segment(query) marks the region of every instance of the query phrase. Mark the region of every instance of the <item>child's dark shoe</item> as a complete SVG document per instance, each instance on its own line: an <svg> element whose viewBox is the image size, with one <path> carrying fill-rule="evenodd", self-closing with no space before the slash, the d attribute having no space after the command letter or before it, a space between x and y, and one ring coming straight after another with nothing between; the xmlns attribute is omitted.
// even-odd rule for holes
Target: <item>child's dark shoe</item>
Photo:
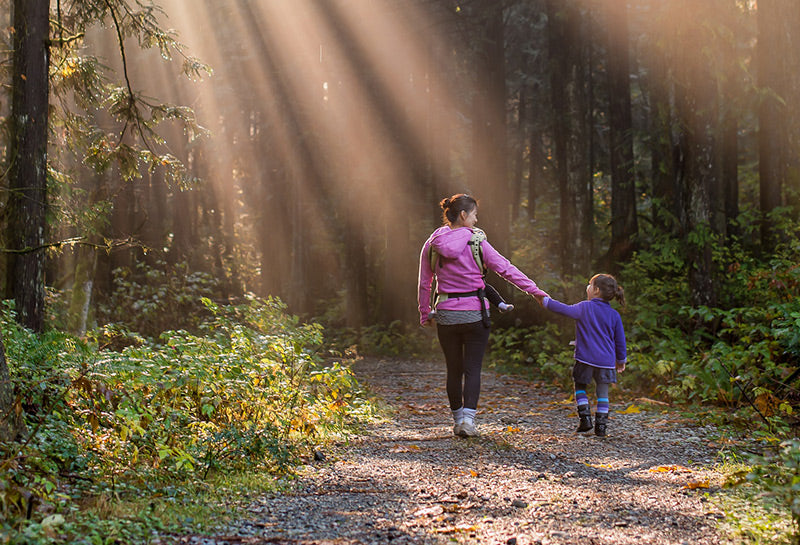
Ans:
<svg viewBox="0 0 800 545"><path fill-rule="evenodd" d="M593 426L592 421L591 411L588 405L579 405L578 408L578 415L580 420L579 425L576 432L583 432L592 430Z"/></svg>
<svg viewBox="0 0 800 545"><path fill-rule="evenodd" d="M596 413L595 418L595 435L599 437L606 437L607 429L608 413Z"/></svg>

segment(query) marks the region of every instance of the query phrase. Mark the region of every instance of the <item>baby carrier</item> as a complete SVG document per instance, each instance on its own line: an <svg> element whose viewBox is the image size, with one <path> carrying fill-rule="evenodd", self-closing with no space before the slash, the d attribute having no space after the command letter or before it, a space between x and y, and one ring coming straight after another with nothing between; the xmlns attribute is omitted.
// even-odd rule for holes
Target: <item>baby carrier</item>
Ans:
<svg viewBox="0 0 800 545"><path fill-rule="evenodd" d="M488 328L491 324L487 308L485 302L486 295L485 284L485 278L487 270L483 262L481 243L487 238L484 232L480 229L474 228L469 243L472 255L479 269L484 280L484 287L468 292L462 292L446 293L438 291L438 282L436 274L436 268L439 256L431 244L429 248L429 258L432 272L434 273L434 284L431 291L431 317L435 314L437 305L442 302L451 298L474 297L478 297L480 304L482 321L484 326Z"/></svg>

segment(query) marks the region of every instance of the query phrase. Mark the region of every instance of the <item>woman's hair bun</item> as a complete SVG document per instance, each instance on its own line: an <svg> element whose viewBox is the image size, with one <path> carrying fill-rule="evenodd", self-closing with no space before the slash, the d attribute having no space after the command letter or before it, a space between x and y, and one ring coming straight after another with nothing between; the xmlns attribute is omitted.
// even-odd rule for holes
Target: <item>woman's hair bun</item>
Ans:
<svg viewBox="0 0 800 545"><path fill-rule="evenodd" d="M440 205L443 210L447 210L450 206L452 201L449 197L448 198L444 198L440 203Z"/></svg>

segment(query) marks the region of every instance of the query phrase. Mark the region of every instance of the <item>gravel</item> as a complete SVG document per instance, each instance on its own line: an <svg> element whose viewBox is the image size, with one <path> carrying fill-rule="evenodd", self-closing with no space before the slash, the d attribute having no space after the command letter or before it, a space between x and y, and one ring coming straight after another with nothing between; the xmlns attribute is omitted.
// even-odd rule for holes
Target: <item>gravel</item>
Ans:
<svg viewBox="0 0 800 545"><path fill-rule="evenodd" d="M574 432L578 420L567 393L485 370L477 422L481 436L469 439L454 437L444 389L444 365L440 362L365 359L354 363L354 372L393 408L392 418L375 423L366 433L343 444L318 451L301 473L297 486L289 493L254 498L247 517L216 536L185 536L179 541L199 545L279 543L296 544L446 543L555 544L716 544L724 542L716 526L722 515L706 497L717 492L723 477L712 469L717 451L713 426L702 426L646 400L619 402L620 393L612 389L612 410L606 439Z"/></svg>

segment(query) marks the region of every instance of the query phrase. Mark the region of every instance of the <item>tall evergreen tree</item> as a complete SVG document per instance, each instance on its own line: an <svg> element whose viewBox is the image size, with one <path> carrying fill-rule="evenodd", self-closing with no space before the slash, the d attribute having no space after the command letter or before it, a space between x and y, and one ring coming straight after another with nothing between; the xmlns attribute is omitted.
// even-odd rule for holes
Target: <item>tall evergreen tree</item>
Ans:
<svg viewBox="0 0 800 545"><path fill-rule="evenodd" d="M609 145L612 190L611 201L611 239L609 253L612 268L628 259L632 254L638 229L634 167L633 133L631 103L628 11L627 0L607 0L606 5L606 23L608 32L607 67L609 102Z"/></svg>
<svg viewBox="0 0 800 545"><path fill-rule="evenodd" d="M791 31L785 26L791 19L792 6L796 4L795 0L762 0L757 6L758 33L757 56L758 84L760 88L760 97L758 113L759 124L758 139L760 207L763 216L761 233L762 243L766 252L774 246L776 235L773 225L768 217L769 213L782 204L782 192L787 174L787 161L789 150L789 130L787 125L789 114L786 101L789 97L789 92L784 52L789 53Z"/></svg>
<svg viewBox="0 0 800 545"><path fill-rule="evenodd" d="M47 162L49 83L49 0L14 0L12 7L13 15L13 45L12 100L8 161L9 191L7 240L12 253L7 268L7 297L15 299L18 319L24 326L38 332L44 328L44 292L45 258L44 247L47 228L46 218L47 202Z"/></svg>

